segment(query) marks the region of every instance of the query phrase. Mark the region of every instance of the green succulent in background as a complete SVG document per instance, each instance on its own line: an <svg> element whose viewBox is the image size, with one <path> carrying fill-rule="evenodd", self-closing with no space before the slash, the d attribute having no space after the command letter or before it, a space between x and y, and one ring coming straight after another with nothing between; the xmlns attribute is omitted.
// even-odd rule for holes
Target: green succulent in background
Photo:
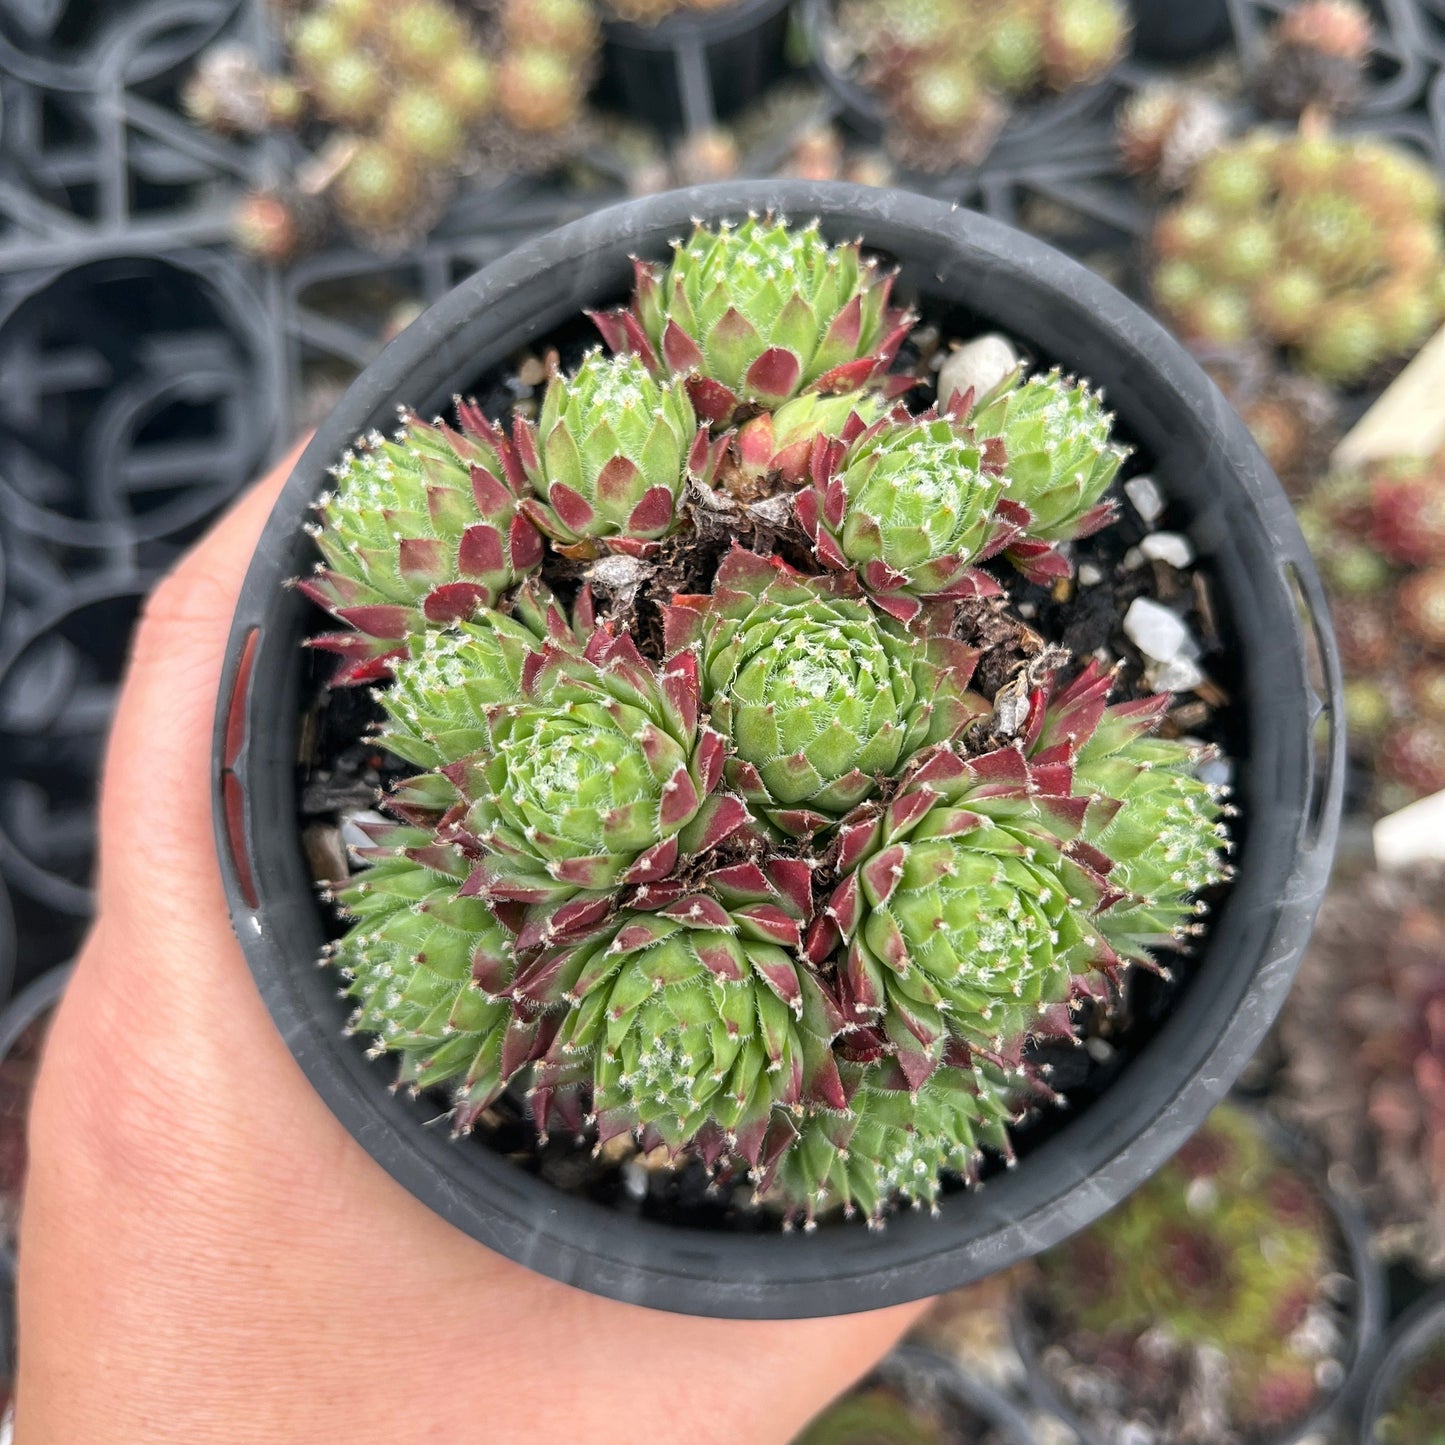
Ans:
<svg viewBox="0 0 1445 1445"><path fill-rule="evenodd" d="M1104 496L1129 452L1111 441L1113 415L1104 409L1102 394L1057 371L1018 380L976 406L967 419L980 440L997 439L1006 458L1007 502L1028 514L1020 523L1020 536L1009 544L1006 555L1030 580L1045 581L1070 574L1071 568L1058 551L1059 544L1090 535L1113 522L1118 507Z"/></svg>
<svg viewBox="0 0 1445 1445"><path fill-rule="evenodd" d="M797 1439L793 1445L945 1445L948 1438L937 1421L914 1405L883 1389L868 1388L836 1402L815 1418Z"/></svg>
<svg viewBox="0 0 1445 1445"><path fill-rule="evenodd" d="M641 361L631 355L610 356L591 351L572 377L554 376L549 383L536 429L521 425L515 435L524 469L539 499L525 508L542 531L576 555L594 555L603 548L640 553L675 527L678 500L690 469L705 477L710 457L705 432L700 431L685 388L675 380L655 380Z"/></svg>
<svg viewBox="0 0 1445 1445"><path fill-rule="evenodd" d="M459 849L438 844L429 829L388 825L371 829L374 847L362 851L372 864L337 893L340 910L352 923L344 938L329 947L328 958L346 981L345 993L357 1002L348 1029L376 1036L376 1050L398 1056L400 1083L415 1089L447 1086L454 1096L454 1126L464 1131L530 1060L539 1043L538 1011L517 1013L507 997L515 967L512 936L481 898L459 896L471 867Z"/></svg>
<svg viewBox="0 0 1445 1445"><path fill-rule="evenodd" d="M1412 354L1442 316L1442 193L1437 176L1421 161L1389 141L1362 137L1335 137L1305 126L1297 137L1255 132L1215 152L1199 165L1178 205L1165 212L1154 228L1154 293L1160 308L1187 338L1205 345L1232 347L1254 340L1291 349L1303 370L1335 385L1356 386L1383 363Z"/></svg>
<svg viewBox="0 0 1445 1445"><path fill-rule="evenodd" d="M1216 1350L1228 1364L1227 1405L1231 1417L1221 1428L1257 1430L1298 1425L1319 1400L1315 1358L1296 1332L1310 1313L1332 1310L1325 1277L1338 1268L1334 1229L1315 1187L1274 1156L1247 1115L1224 1104L1170 1164L1115 1210L1070 1242L1039 1257L1039 1301L1048 1311L1050 1339L1064 1342L1075 1359L1085 1349L1094 1368L1113 1374L1126 1402L1137 1398L1141 1380L1156 1372L1139 1340L1146 1334L1178 1348Z"/></svg>
<svg viewBox="0 0 1445 1445"><path fill-rule="evenodd" d="M612 351L637 354L655 373L685 376L698 415L713 424L727 423L745 401L775 408L804 391L849 392L880 382L913 318L889 306L892 279L854 243L829 245L816 224L794 229L772 217L751 216L739 226L698 227L688 240L677 245L672 263L665 268L638 261L632 308L593 316Z"/></svg>
<svg viewBox="0 0 1445 1445"><path fill-rule="evenodd" d="M334 470L334 485L316 504L320 520L312 532L325 562L298 587L356 631L313 638L312 644L339 653L344 661L335 681L358 682L385 676L390 659L403 653L408 638L424 628L449 625L488 607L542 562L542 539L521 510L521 478L507 439L470 403L460 403L457 427L403 413L401 428L391 441L373 433L360 450L348 453Z"/></svg>
<svg viewBox="0 0 1445 1445"><path fill-rule="evenodd" d="M1008 544L1017 533L1016 515L1008 501L1003 450L948 415L881 419L847 444L839 439L814 456L813 485L797 495L797 516L824 567L854 572L877 606L906 622L918 615L927 597L997 596L1000 588L975 565Z"/></svg>
<svg viewBox="0 0 1445 1445"><path fill-rule="evenodd" d="M897 773L919 747L957 735L988 706L966 690L977 654L946 637L925 639L898 626L828 580L804 577L755 554L735 550L719 569L711 601L703 613L675 606L669 613L669 641L672 646L701 645L702 694L713 721L732 746L726 776L756 814L790 836L806 836L828 827L877 790L877 778Z"/></svg>

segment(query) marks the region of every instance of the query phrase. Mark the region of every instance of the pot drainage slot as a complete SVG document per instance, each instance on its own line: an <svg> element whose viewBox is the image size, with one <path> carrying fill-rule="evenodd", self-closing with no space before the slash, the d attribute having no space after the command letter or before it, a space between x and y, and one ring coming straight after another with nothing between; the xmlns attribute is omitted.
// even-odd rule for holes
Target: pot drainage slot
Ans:
<svg viewBox="0 0 1445 1445"><path fill-rule="evenodd" d="M1298 616L1304 624L1304 654L1308 692L1310 761L1309 766L1310 793L1303 826L1303 845L1308 849L1316 849L1330 805L1333 762L1341 737L1342 719L1338 713L1339 682L1332 633L1309 596L1300 568L1295 562L1285 563L1285 574Z"/></svg>
<svg viewBox="0 0 1445 1445"><path fill-rule="evenodd" d="M226 714L221 785L226 839L232 873L249 909L256 911L259 901L245 837L245 794L241 762L246 740L246 715L253 660L260 629L254 627L246 637L236 670Z"/></svg>

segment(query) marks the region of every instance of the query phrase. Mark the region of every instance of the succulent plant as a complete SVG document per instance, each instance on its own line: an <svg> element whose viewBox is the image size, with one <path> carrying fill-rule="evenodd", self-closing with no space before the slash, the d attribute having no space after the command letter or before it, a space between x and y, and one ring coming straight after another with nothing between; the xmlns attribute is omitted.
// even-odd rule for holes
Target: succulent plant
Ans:
<svg viewBox="0 0 1445 1445"><path fill-rule="evenodd" d="M1255 87L1262 110L1271 115L1297 117L1311 106L1338 113L1354 109L1362 98L1364 72L1375 41L1369 13L1353 0L1298 0L1284 14L1272 34L1268 57L1259 70Z"/></svg>
<svg viewBox="0 0 1445 1445"><path fill-rule="evenodd" d="M1004 474L1002 443L978 438L973 429L949 415L882 419L848 441L841 438L815 450L811 463L812 486L797 496L797 516L824 567L854 572L877 604L906 621L919 613L924 598L998 595L999 585L976 567L1018 535L1020 516L1003 494L1010 485Z"/></svg>
<svg viewBox="0 0 1445 1445"><path fill-rule="evenodd" d="M804 860L777 858L764 865L746 861L713 870L694 887L681 882L648 890L648 909L624 908L583 941L546 953L518 980L519 994L544 1006L560 1000L571 1006L539 1067L533 1092L540 1120L577 1113L564 1098L580 1065L584 1065L600 1143L635 1131L673 1151L695 1142L707 1155L735 1154L757 1167L777 1110L795 1108L811 1098L842 1106L842 1096L829 1043L842 1025L819 985L796 957L811 904L811 870Z"/></svg>
<svg viewBox="0 0 1445 1445"><path fill-rule="evenodd" d="M918 1405L887 1389L872 1386L863 1388L832 1404L809 1424L793 1445L947 1445L949 1435L938 1419Z"/></svg>
<svg viewBox="0 0 1445 1445"><path fill-rule="evenodd" d="M1396 612L1398 623L1405 633L1428 652L1445 655L1445 565L1437 565L1418 572L1402 583L1396 595Z"/></svg>
<svg viewBox="0 0 1445 1445"><path fill-rule="evenodd" d="M1406 1258L1429 1276L1445 1273L1445 978L1445 872L1428 865L1392 874L1371 873L1336 885L1326 899L1317 929L1280 1025L1286 1052L1285 1100L1289 1114L1321 1142L1354 1193L1360 1194L1376 1230L1376 1247L1388 1258Z"/></svg>
<svg viewBox="0 0 1445 1445"><path fill-rule="evenodd" d="M374 234L397 234L414 225L422 212L424 197L414 162L380 142L366 141L358 144L334 187L334 200L337 211L346 223L361 231Z"/></svg>
<svg viewBox="0 0 1445 1445"><path fill-rule="evenodd" d="M502 13L503 33L510 42L523 48L535 47L568 55L586 56L594 51L600 42L597 17L590 0L507 0Z"/></svg>
<svg viewBox="0 0 1445 1445"><path fill-rule="evenodd" d="M1140 89L1120 106L1116 121L1116 139L1123 168L1129 174L1154 178L1163 190L1172 191L1182 185L1202 159L1225 142L1228 120L1221 104L1209 94L1186 86L1160 83Z"/></svg>
<svg viewBox="0 0 1445 1445"><path fill-rule="evenodd" d="M1008 115L1010 100L1030 99L1047 90L1062 91L1099 79L1122 55L1128 28L1126 12L1115 0L1033 0L1002 6L982 0L853 0L839 7L838 19L842 42L856 53L858 78L878 96L889 123L886 139L891 150L908 164L935 171L979 163L985 158Z"/></svg>
<svg viewBox="0 0 1445 1445"><path fill-rule="evenodd" d="M561 131L574 124L581 112L583 93L578 84L573 63L567 55L533 46L512 51L502 60L498 80L498 104L504 118L521 132L547 134Z"/></svg>
<svg viewBox="0 0 1445 1445"><path fill-rule="evenodd" d="M610 1157L633 1146L754 1189L758 1203L806 1226L832 1208L880 1219L899 1201L935 1204L948 1176L978 1177L987 1151L1010 1158L1009 1127L1049 1093L1029 1045L1072 1035L1071 1011L1085 999L1108 1009L1124 967L1188 945L1200 899L1226 877L1222 794L1196 777L1204 752L1149 737L1168 704L1160 697L1109 705L1110 674L1022 646L999 583L978 568L1005 545L1026 570L1054 576L1054 548L1113 516L1102 496L1122 456L1095 395L1059 375L1004 380L966 422L971 394L920 416L890 398L880 375L899 340L887 286L852 248L756 220L739 229L699 233L669 279L639 262L639 306L606 319L619 344L550 375L536 422L516 413L505 427L459 401L454 424L403 414L401 431L346 455L314 529L323 564L298 585L348 627L311 640L342 655L338 683L377 683L377 745L416 771L393 783L355 873L333 885L351 928L330 952L359 1008L354 1025L400 1056L404 1083L451 1090L455 1126L472 1129L505 1090L537 1126L591 1137ZM706 376L679 351L684 322L697 330ZM970 689L982 657L998 691L993 703ZM797 359L783 385L776 353Z"/></svg>
<svg viewBox="0 0 1445 1445"><path fill-rule="evenodd" d="M674 606L668 616L668 646L701 645L703 696L714 722L730 744L727 779L757 813L787 835L806 836L827 828L877 790L877 778L896 774L920 746L954 737L988 707L966 690L977 654L948 637L923 638L882 617L838 582L799 575L777 562L737 549L719 567L713 593L698 606Z"/></svg>
<svg viewBox="0 0 1445 1445"><path fill-rule="evenodd" d="M679 243L668 268L638 261L632 308L592 316L613 352L638 354L655 373L684 376L698 415L713 424L726 424L744 402L775 408L803 392L852 392L880 382L913 318L889 306L892 279L854 243L829 245L816 224L792 229L773 217L750 216L741 226L698 227L687 241Z"/></svg>
<svg viewBox="0 0 1445 1445"><path fill-rule="evenodd" d="M467 618L491 604L542 562L542 540L522 512L517 462L506 438L470 403L458 403L458 427L403 412L399 431L390 441L375 433L334 469L335 485L316 505L321 520L313 532L325 562L298 584L304 593L356 631L313 638L314 645L339 653L344 661L336 682L368 681L386 675L387 660L402 653L407 637L427 626L445 626Z"/></svg>
<svg viewBox="0 0 1445 1445"><path fill-rule="evenodd" d="M1298 137L1282 138L1258 131L1214 152L1199 164L1180 203L1161 217L1154 232L1156 302L1189 338L1207 346L1238 347L1252 340L1295 349L1302 370L1336 384L1356 384L1385 362L1411 353L1440 318L1441 192L1426 166L1385 141L1325 136L1307 127Z"/></svg>
<svg viewBox="0 0 1445 1445"><path fill-rule="evenodd" d="M541 530L574 553L595 553L603 547L637 553L675 526L678 500L689 470L702 479L712 459L705 430L699 429L685 386L670 378L655 380L641 360L631 355L609 356L593 350L570 378L555 374L549 382L536 429L519 425L514 434L521 463L539 499L525 508Z"/></svg>
<svg viewBox="0 0 1445 1445"><path fill-rule="evenodd" d="M1019 537L1008 545L1007 556L1025 575L1037 580L1069 575L1071 568L1058 551L1059 544L1090 535L1111 523L1118 506L1103 497L1129 452L1111 441L1112 414L1104 411L1101 394L1057 370L1010 384L969 413L969 424L981 439L997 438L1005 454L1009 505L1023 510Z"/></svg>
<svg viewBox="0 0 1445 1445"><path fill-rule="evenodd" d="M345 993L357 1002L347 1029L376 1036L376 1051L398 1056L400 1083L416 1090L446 1086L453 1094L455 1124L462 1129L494 1101L512 1077L531 1059L541 1040L540 1010L530 1016L515 1007L509 992L515 968L512 933L497 920L483 899L458 896L471 868L460 849L438 844L430 829L387 825L371 828L372 846L360 852L372 865L337 894L340 908L353 925L345 937L328 949L327 957L346 982Z"/></svg>
<svg viewBox="0 0 1445 1445"><path fill-rule="evenodd" d="M1381 1445L1433 1445L1439 1436L1439 1422L1445 1415L1445 1344L1438 1336L1424 1345L1410 1362L1383 1403L1383 1412L1373 1424L1373 1439Z"/></svg>
<svg viewBox="0 0 1445 1445"><path fill-rule="evenodd" d="M1321 1197L1309 1182L1275 1157L1248 1116L1225 1104L1165 1168L1124 1203L1073 1240L1040 1256L1029 1312L1049 1345L1042 1357L1065 1399L1085 1410L1093 1427L1109 1435L1126 1420L1145 1421L1171 1439L1189 1391L1181 1383L1199 1375L1201 1355L1214 1361L1212 1432L1237 1438L1282 1430L1302 1422L1321 1397L1316 1370L1337 1349L1327 1277L1338 1267L1335 1236Z"/></svg>

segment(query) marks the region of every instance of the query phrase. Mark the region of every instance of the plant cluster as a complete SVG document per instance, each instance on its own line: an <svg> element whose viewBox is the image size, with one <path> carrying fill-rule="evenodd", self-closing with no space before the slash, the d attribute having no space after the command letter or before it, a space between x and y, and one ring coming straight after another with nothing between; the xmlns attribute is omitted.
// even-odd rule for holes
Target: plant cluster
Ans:
<svg viewBox="0 0 1445 1445"><path fill-rule="evenodd" d="M1391 875L1370 874L1337 887L1328 898L1281 1026L1290 1061L1286 1080L1292 1114L1315 1134L1352 1178L1381 1233L1379 1243L1386 1255L1408 1257L1428 1274L1445 1275L1445 875L1438 867Z"/></svg>
<svg viewBox="0 0 1445 1445"><path fill-rule="evenodd" d="M301 168L305 179L246 199L237 225L238 241L266 260L285 261L301 247L302 220L320 192L343 223L365 236L387 240L417 233L434 219L461 173L491 157L511 166L551 158L577 124L600 50L600 27L591 0L506 0L483 18L449 0L317 0L292 14L286 29L286 69L280 76L264 76L253 59L220 67L214 57L203 63L187 89L187 108L197 121L222 128L254 130L305 125L320 147L320 159ZM263 100L244 109L240 102L255 89Z"/></svg>
<svg viewBox="0 0 1445 1445"><path fill-rule="evenodd" d="M1439 1445L1441 1421L1445 1419L1445 1338L1436 1337L1411 1364L1396 1385L1382 1415L1375 1421L1372 1439L1379 1445Z"/></svg>
<svg viewBox="0 0 1445 1445"><path fill-rule="evenodd" d="M1271 34L1269 46L1254 83L1261 110L1271 115L1295 119L1311 108L1337 113L1353 110L1362 98L1364 77L1374 46L1374 32L1369 13L1353 0L1298 0L1283 15Z"/></svg>
<svg viewBox="0 0 1445 1445"><path fill-rule="evenodd" d="M1120 1425L1145 1413L1157 1424L1173 1420L1186 1397L1208 1388L1225 1418L1215 1418L1209 1439L1253 1438L1256 1431L1297 1425L1314 1407L1321 1391L1315 1373L1332 1308L1325 1280L1337 1266L1337 1246L1329 1214L1314 1187L1276 1157L1248 1116L1225 1104L1163 1170L1099 1223L1039 1257L1037 1286L1030 1307L1047 1340L1045 1367L1069 1383L1052 1349L1110 1383L1093 1382L1092 1399L1112 1401ZM1180 1438L1164 1423L1157 1439Z"/></svg>
<svg viewBox="0 0 1445 1445"><path fill-rule="evenodd" d="M1356 754L1373 768L1378 805L1384 812L1445 788L1445 451L1430 458L1398 459L1328 476L1298 508L1301 524L1331 595L1332 616L1346 674L1345 696L1350 739Z"/></svg>
<svg viewBox="0 0 1445 1445"><path fill-rule="evenodd" d="M1158 306L1188 340L1206 347L1228 350L1254 345L1289 348L1304 372L1338 385L1358 384L1386 363L1412 354L1445 312L1440 181L1430 167L1391 143L1372 139L1333 137L1309 125L1291 137L1258 130L1205 157L1196 167L1180 202L1162 214L1154 229L1152 288Z"/></svg>
<svg viewBox="0 0 1445 1445"><path fill-rule="evenodd" d="M1107 997L1122 971L1195 933L1198 895L1226 877L1222 790L1195 777L1200 748L1152 737L1168 697L1108 703L1112 676L1055 652L1015 667L1006 706L972 690L980 656L967 617L1002 615L1005 567L1048 583L1070 575L1069 543L1113 520L1109 488L1124 457L1097 393L1060 373L1010 376L991 394L916 413L898 402L889 366L914 319L891 304L891 278L855 244L829 245L818 230L755 217L681 240L667 266L638 260L631 306L594 317L609 347L550 377L538 418L502 426L461 402L454 423L404 416L401 431L342 459L315 532L325 563L300 585L348 627L314 640L341 655L338 682L391 681L381 744L422 771L394 789L367 868L339 889L353 926L331 953L358 1005L355 1025L399 1057L406 1084L451 1088L457 1128L467 1130L513 1081L526 1087L537 1129L594 1127L599 1144L625 1135L754 1179L759 1197L804 1220L835 1204L877 1219L895 1199L931 1204L943 1173L974 1177L986 1146L1009 1158L1008 1126L1046 1089L1024 1052L1032 1037L1071 1034L1071 1005Z"/></svg>
<svg viewBox="0 0 1445 1445"><path fill-rule="evenodd" d="M1012 106L1048 91L1062 92L1101 78L1122 55L1128 31L1127 10L1116 0L1023 0L1003 6L988 0L842 0L837 13L839 36L858 58L860 79L879 97L889 122L889 147L907 164L937 171L980 162L987 153Z"/></svg>

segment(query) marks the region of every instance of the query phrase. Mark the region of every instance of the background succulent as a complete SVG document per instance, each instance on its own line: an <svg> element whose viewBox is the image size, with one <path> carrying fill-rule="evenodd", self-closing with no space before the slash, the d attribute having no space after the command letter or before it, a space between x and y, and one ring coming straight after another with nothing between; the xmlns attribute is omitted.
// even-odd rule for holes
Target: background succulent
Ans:
<svg viewBox="0 0 1445 1445"><path fill-rule="evenodd" d="M1122 55L1128 32L1127 12L1114 0L1026 0L1003 6L982 0L845 0L837 9L840 37L856 57L860 78L878 97L890 123L887 139L891 150L909 164L936 171L982 161L1014 103L1032 101L1047 91L1064 91L1100 78Z"/></svg>
<svg viewBox="0 0 1445 1445"><path fill-rule="evenodd" d="M1342 885L1329 897L1280 1027L1290 1055L1286 1081L1290 1113L1323 1143L1367 1205L1377 1227L1377 1244L1386 1255L1410 1258L1428 1274L1445 1275L1445 873L1429 867L1396 875L1368 874Z"/></svg>
<svg viewBox="0 0 1445 1445"><path fill-rule="evenodd" d="M1271 36L1268 57L1258 73L1255 88L1262 109L1269 114L1295 118L1312 106L1333 112L1353 111L1362 97L1365 70L1375 43L1370 13L1352 0L1299 0L1283 13Z"/></svg>
<svg viewBox="0 0 1445 1445"><path fill-rule="evenodd" d="M1092 1410L1112 1400L1107 1418L1121 1426L1145 1407L1168 1422L1201 1380L1225 1374L1212 1390L1227 1412L1216 1428L1243 1435L1285 1429L1304 1420L1320 1396L1316 1367L1339 1346L1327 1278L1337 1266L1337 1238L1321 1198L1309 1181L1274 1157L1248 1116L1225 1104L1171 1163L1123 1204L1073 1240L1040 1256L1031 1307L1052 1348L1043 1356L1056 1389L1092 1391Z"/></svg>
<svg viewBox="0 0 1445 1445"><path fill-rule="evenodd" d="M1345 386L1362 381L1379 366L1412 352L1439 319L1442 260L1440 184L1427 165L1387 141L1329 136L1309 127L1293 138L1256 132L1212 154L1198 166L1180 203L1160 217L1153 236L1155 300L1186 336L1206 346L1237 347L1252 341L1291 349L1303 371Z"/></svg>

